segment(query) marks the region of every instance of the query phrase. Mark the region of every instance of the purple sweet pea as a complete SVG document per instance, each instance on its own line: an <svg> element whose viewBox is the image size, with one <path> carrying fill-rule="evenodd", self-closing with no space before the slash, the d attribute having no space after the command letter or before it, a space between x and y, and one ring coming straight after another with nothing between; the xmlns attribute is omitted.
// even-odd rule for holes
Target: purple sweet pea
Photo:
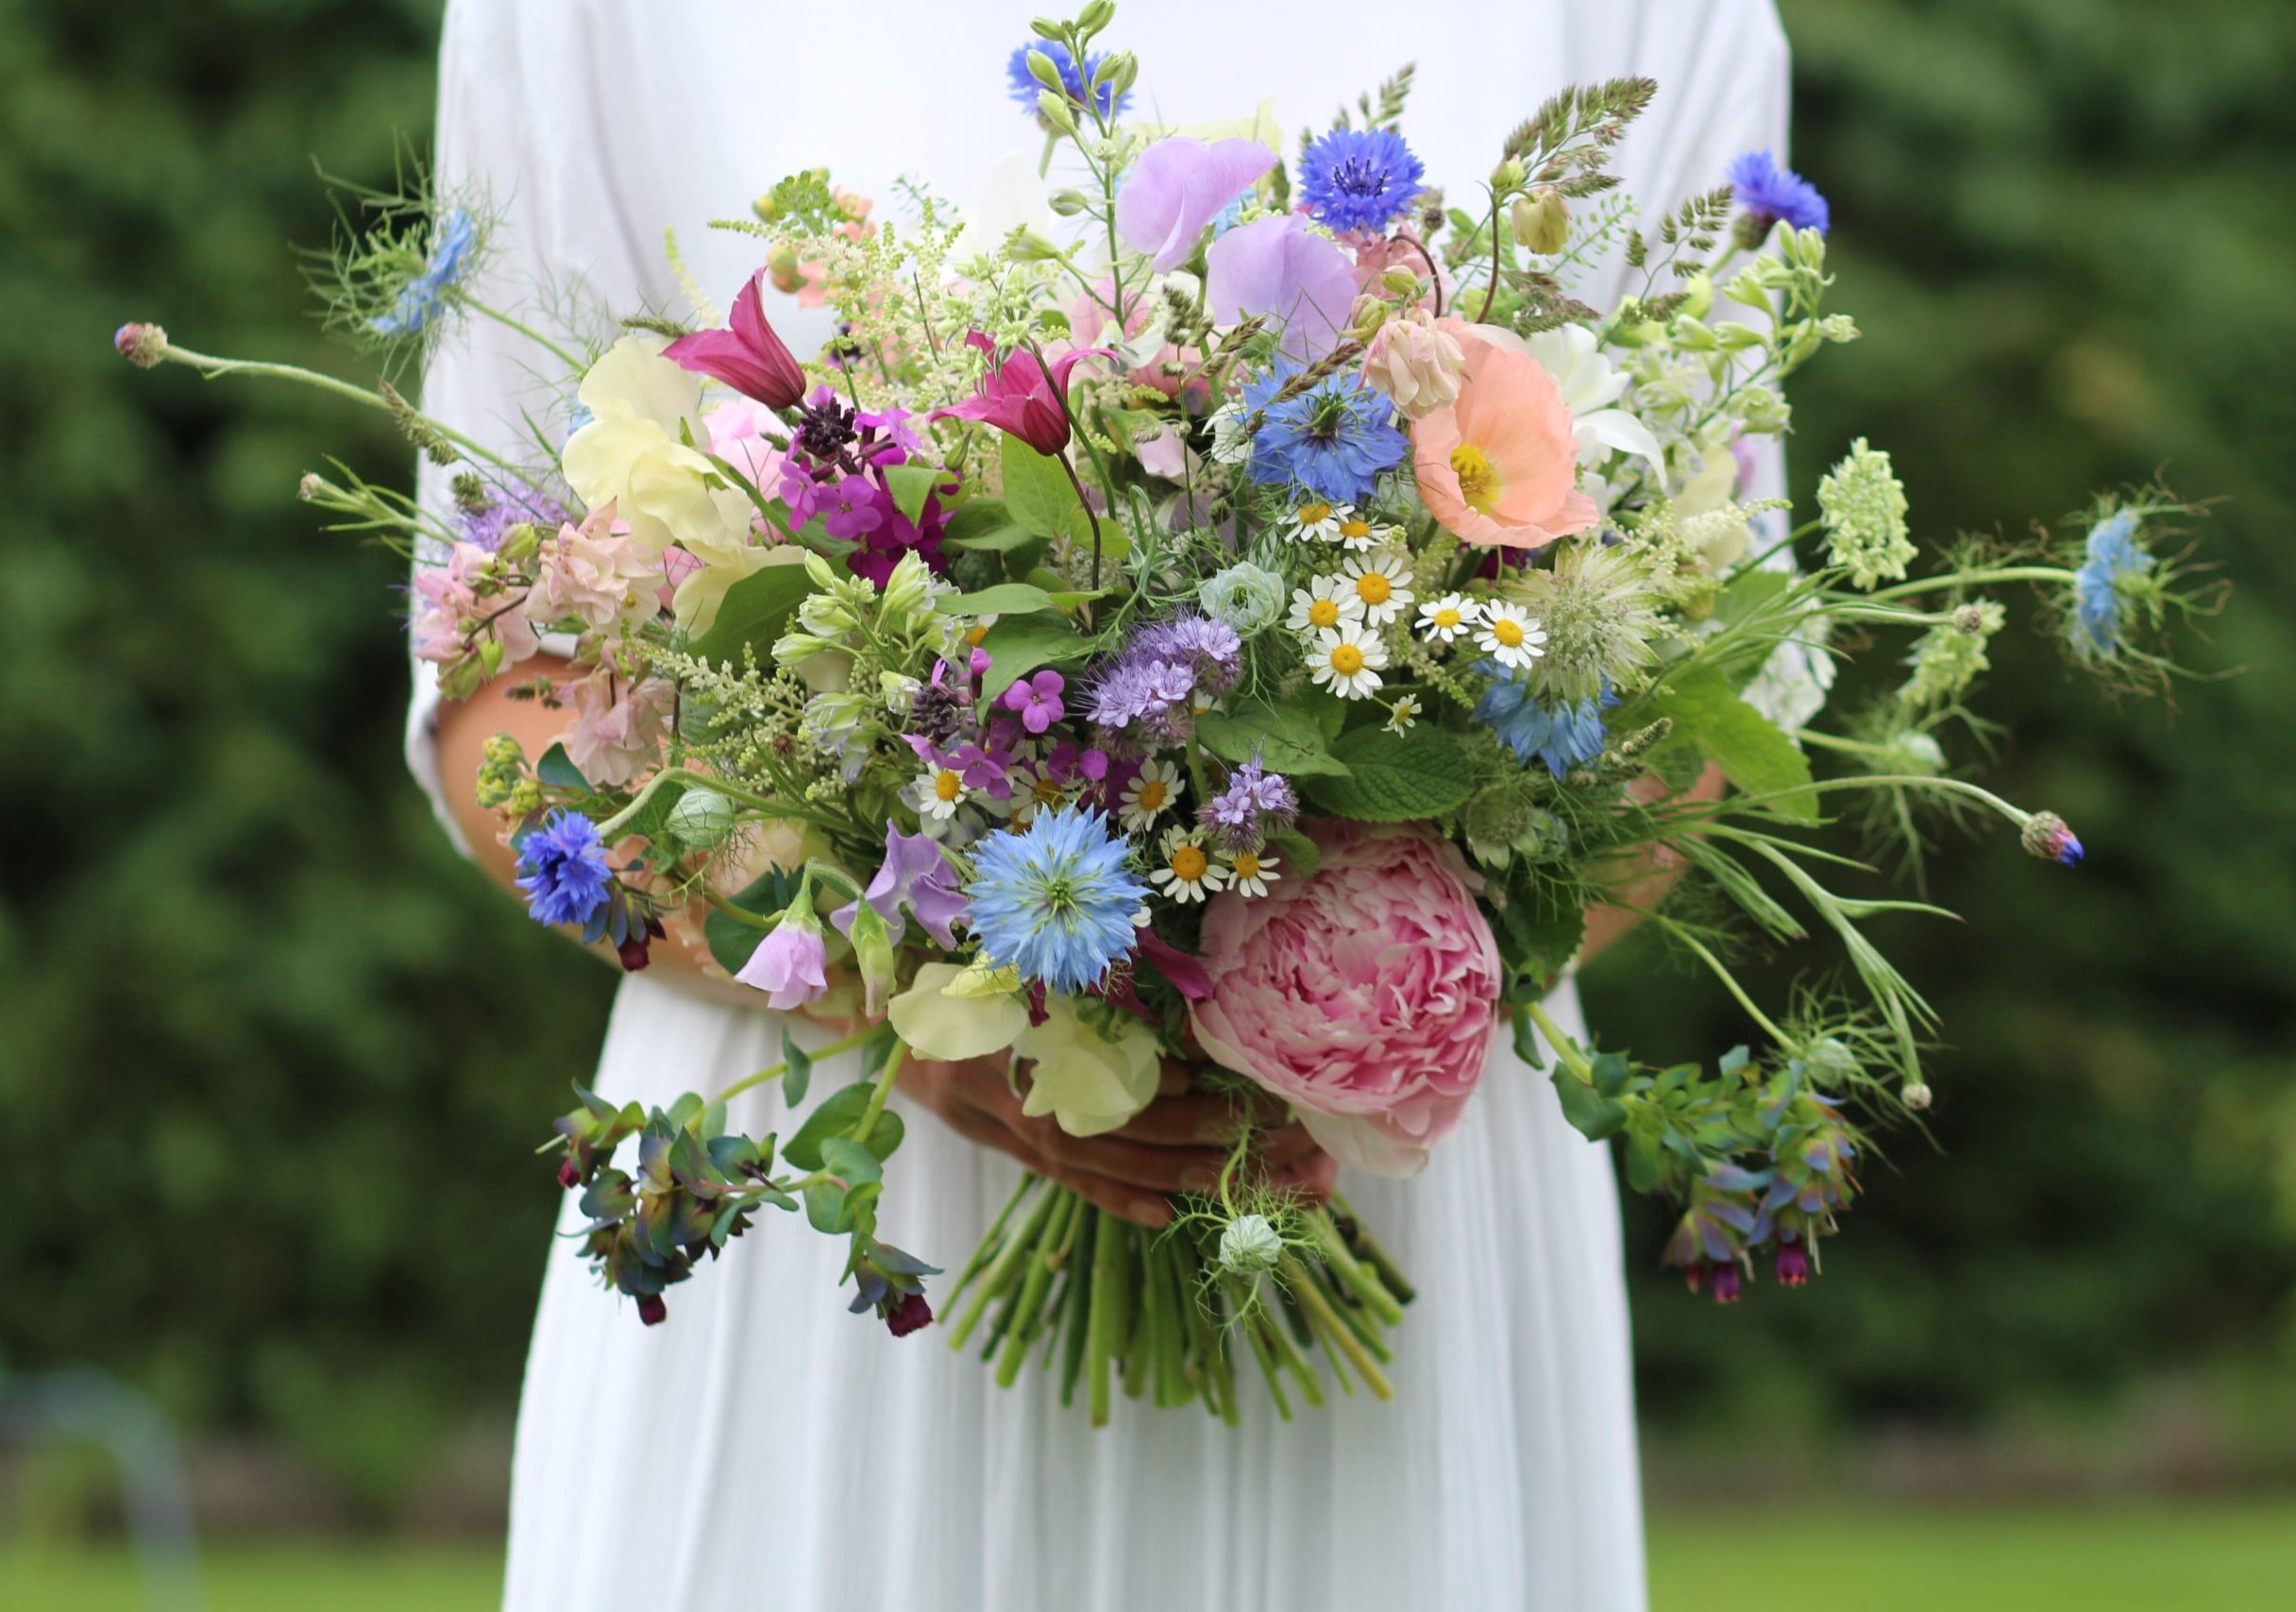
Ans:
<svg viewBox="0 0 2296 1612"><path fill-rule="evenodd" d="M955 946L951 925L965 914L967 903L958 888L954 872L932 839L922 834L905 835L888 823L884 862L864 893L864 899L885 922L891 941L897 943L904 926L902 909L904 906L927 935L945 949ZM834 913L832 922L841 933L850 935L858 903Z"/></svg>
<svg viewBox="0 0 2296 1612"><path fill-rule="evenodd" d="M1205 227L1275 164L1275 153L1257 141L1231 138L1209 144L1186 136L1173 136L1147 147L1136 160L1116 198L1116 227L1126 245L1152 256L1153 267L1161 274L1189 260Z"/></svg>
<svg viewBox="0 0 2296 1612"><path fill-rule="evenodd" d="M1207 251L1207 305L1215 321L1228 325L1258 314L1282 322L1278 351L1304 365L1322 359L1339 344L1357 293L1355 274L1346 253L1332 240L1315 232L1302 215L1287 214L1260 219L1224 233Z"/></svg>
<svg viewBox="0 0 2296 1612"><path fill-rule="evenodd" d="M1066 681L1059 672L1048 669L1038 672L1032 677L1016 681L1002 694L1000 702L1004 708L1019 715L1021 725L1033 736L1040 736L1066 714L1061 696Z"/></svg>
<svg viewBox="0 0 2296 1612"><path fill-rule="evenodd" d="M768 934L734 977L739 982L767 993L768 1008L788 1012L819 1000L827 992L825 941L809 913L801 919L792 912Z"/></svg>

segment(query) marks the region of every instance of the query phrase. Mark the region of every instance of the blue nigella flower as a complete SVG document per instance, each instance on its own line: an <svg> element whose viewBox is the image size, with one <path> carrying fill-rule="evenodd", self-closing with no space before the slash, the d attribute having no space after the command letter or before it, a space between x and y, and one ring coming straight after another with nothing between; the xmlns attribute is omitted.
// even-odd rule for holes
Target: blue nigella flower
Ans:
<svg viewBox="0 0 2296 1612"><path fill-rule="evenodd" d="M1606 679L1596 700L1555 703L1537 698L1526 679L1487 659L1475 662L1474 670L1494 679L1477 703L1472 716L1492 725L1498 738L1527 765L1534 758L1545 763L1554 777L1562 778L1571 768L1591 762L1600 755L1608 735L1600 712L1619 702Z"/></svg>
<svg viewBox="0 0 2296 1612"><path fill-rule="evenodd" d="M1300 194L1311 216L1337 232L1377 232L1409 210L1422 187L1424 165L1396 132L1389 129L1338 129L1329 131L1308 146L1300 161Z"/></svg>
<svg viewBox="0 0 2296 1612"><path fill-rule="evenodd" d="M1017 968L1024 979L1039 979L1052 991L1073 994L1098 983L1112 964L1129 955L1135 944L1134 919L1150 891L1126 866L1128 846L1096 808L1074 806L1038 813L1025 831L1002 830L985 838L974 850L974 875L968 887L971 925L993 963Z"/></svg>
<svg viewBox="0 0 2296 1612"><path fill-rule="evenodd" d="M2138 519L2133 512L2121 509L2094 525L2086 538L2086 560L2075 572L2075 614L2069 634L2074 650L2085 658L2108 657L2119 647L2121 611L2118 583L2122 576L2140 574L2151 568L2154 559L2137 545Z"/></svg>
<svg viewBox="0 0 2296 1612"><path fill-rule="evenodd" d="M439 217L426 267L402 286L393 309L369 320L369 328L380 335L392 336L414 334L427 328L436 316L445 294L457 283L477 243L477 225L469 212L456 207Z"/></svg>
<svg viewBox="0 0 2296 1612"><path fill-rule="evenodd" d="M1402 463L1410 451L1410 439L1393 424L1392 403L1349 372L1337 373L1277 404L1271 401L1301 368L1280 358L1268 372L1243 384L1243 403L1247 412L1265 410L1265 420L1254 440L1248 472L1252 480L1265 484L1298 484L1318 498L1333 502L1361 502L1370 499L1376 475Z"/></svg>
<svg viewBox="0 0 2296 1612"><path fill-rule="evenodd" d="M1088 52L1080 64L1065 45L1055 42L1037 39L1015 48L1008 59L1007 75L1011 99L1033 114L1037 111L1041 85L1029 69L1027 56L1033 50L1044 53L1054 63L1070 102L1080 106L1085 104L1093 76L1106 59L1106 53ZM1104 84L1095 92L1102 118L1119 117L1128 109L1131 99L1129 93L1115 97L1112 86Z"/></svg>
<svg viewBox="0 0 2296 1612"><path fill-rule="evenodd" d="M1815 228L1822 235L1830 229L1830 210L1826 199L1815 187L1792 170L1781 168L1768 149L1744 154L1730 165L1727 176L1734 190L1734 199L1757 224L1757 228L1765 235L1770 225L1781 220L1798 229Z"/></svg>
<svg viewBox="0 0 2296 1612"><path fill-rule="evenodd" d="M587 925L606 903L612 879L606 854L595 824L583 815L562 807L521 841L516 870L518 887L526 892L530 914L536 922L551 925Z"/></svg>

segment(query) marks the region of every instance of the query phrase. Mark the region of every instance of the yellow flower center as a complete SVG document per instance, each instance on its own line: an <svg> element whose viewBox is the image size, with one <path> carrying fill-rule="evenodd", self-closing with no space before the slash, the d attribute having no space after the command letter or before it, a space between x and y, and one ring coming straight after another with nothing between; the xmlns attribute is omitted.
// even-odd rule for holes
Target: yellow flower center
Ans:
<svg viewBox="0 0 2296 1612"><path fill-rule="evenodd" d="M1038 778L1034 786L1033 793L1038 804L1046 806L1056 805L1062 796L1062 787L1055 779L1046 776Z"/></svg>
<svg viewBox="0 0 2296 1612"><path fill-rule="evenodd" d="M1311 625L1318 628L1329 628L1336 625L1340 619L1340 607L1336 601L1326 598L1317 598L1310 602L1308 609L1308 618Z"/></svg>
<svg viewBox="0 0 2296 1612"><path fill-rule="evenodd" d="M934 785L935 794L943 802L954 802L962 794L963 785L961 776L953 771L943 770L937 773Z"/></svg>
<svg viewBox="0 0 2296 1612"><path fill-rule="evenodd" d="M1384 603L1390 599L1392 588L1391 580L1383 573L1376 571L1366 571L1356 578L1355 586L1359 599L1367 604L1376 605Z"/></svg>
<svg viewBox="0 0 2296 1612"><path fill-rule="evenodd" d="M1170 860L1171 871L1181 880L1192 883L1201 878L1207 870L1208 862L1206 853L1194 844L1183 844L1173 852Z"/></svg>
<svg viewBox="0 0 2296 1612"><path fill-rule="evenodd" d="M1342 676L1351 677L1362 670L1364 664L1363 653L1356 644L1342 643L1334 647L1329 653L1329 664L1333 670Z"/></svg>
<svg viewBox="0 0 2296 1612"><path fill-rule="evenodd" d="M1440 629L1450 630L1458 628L1461 622L1460 613L1455 608L1444 606L1435 611L1433 619L1435 623Z"/></svg>
<svg viewBox="0 0 2296 1612"><path fill-rule="evenodd" d="M1497 501L1498 479L1496 471L1484 452L1474 444L1462 443L1450 452L1450 464L1459 481L1462 499L1468 505L1482 513L1489 514Z"/></svg>
<svg viewBox="0 0 2296 1612"><path fill-rule="evenodd" d="M1360 518L1351 518L1342 522L1340 529L1342 537L1349 540L1360 540L1369 536L1371 532L1370 522Z"/></svg>
<svg viewBox="0 0 2296 1612"><path fill-rule="evenodd" d="M1313 501L1298 507L1295 513L1296 521L1303 526L1318 525L1328 519L1332 513L1332 505L1323 501Z"/></svg>
<svg viewBox="0 0 2296 1612"><path fill-rule="evenodd" d="M1168 787L1161 779L1148 778L1140 784L1137 796L1138 808L1142 811L1152 813L1161 809L1168 797Z"/></svg>
<svg viewBox="0 0 2296 1612"><path fill-rule="evenodd" d="M1524 629L1520 623L1511 619L1502 617L1495 619L1492 625L1492 633L1495 641L1503 646L1511 648L1519 647L1524 641Z"/></svg>
<svg viewBox="0 0 2296 1612"><path fill-rule="evenodd" d="M1255 879L1259 875L1261 866L1259 858L1252 853L1239 853L1232 858L1232 865L1236 876L1241 879Z"/></svg>

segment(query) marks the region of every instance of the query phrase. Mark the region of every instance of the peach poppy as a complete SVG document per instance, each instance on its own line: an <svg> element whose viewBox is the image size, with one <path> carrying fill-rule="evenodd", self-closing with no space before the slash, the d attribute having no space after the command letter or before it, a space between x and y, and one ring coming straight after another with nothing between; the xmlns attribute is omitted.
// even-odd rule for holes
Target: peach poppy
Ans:
<svg viewBox="0 0 2296 1612"><path fill-rule="evenodd" d="M1576 444L1572 417L1552 377L1528 354L1494 342L1462 321L1443 320L1437 326L1459 341L1466 359L1457 401L1422 417L1411 428L1416 483L1423 501L1440 525L1471 545L1533 550L1590 527L1599 518L1595 504L1576 488Z"/></svg>

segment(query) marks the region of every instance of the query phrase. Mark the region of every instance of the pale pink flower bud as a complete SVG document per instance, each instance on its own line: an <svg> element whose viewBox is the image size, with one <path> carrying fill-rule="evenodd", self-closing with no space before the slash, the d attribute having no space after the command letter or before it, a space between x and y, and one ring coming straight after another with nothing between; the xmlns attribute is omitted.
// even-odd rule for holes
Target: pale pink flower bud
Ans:
<svg viewBox="0 0 2296 1612"><path fill-rule="evenodd" d="M1466 361L1460 344L1450 333L1438 329L1432 315L1424 308L1412 308L1382 325L1366 348L1361 370L1365 382L1387 395L1404 418L1415 420L1455 403L1460 394Z"/></svg>

